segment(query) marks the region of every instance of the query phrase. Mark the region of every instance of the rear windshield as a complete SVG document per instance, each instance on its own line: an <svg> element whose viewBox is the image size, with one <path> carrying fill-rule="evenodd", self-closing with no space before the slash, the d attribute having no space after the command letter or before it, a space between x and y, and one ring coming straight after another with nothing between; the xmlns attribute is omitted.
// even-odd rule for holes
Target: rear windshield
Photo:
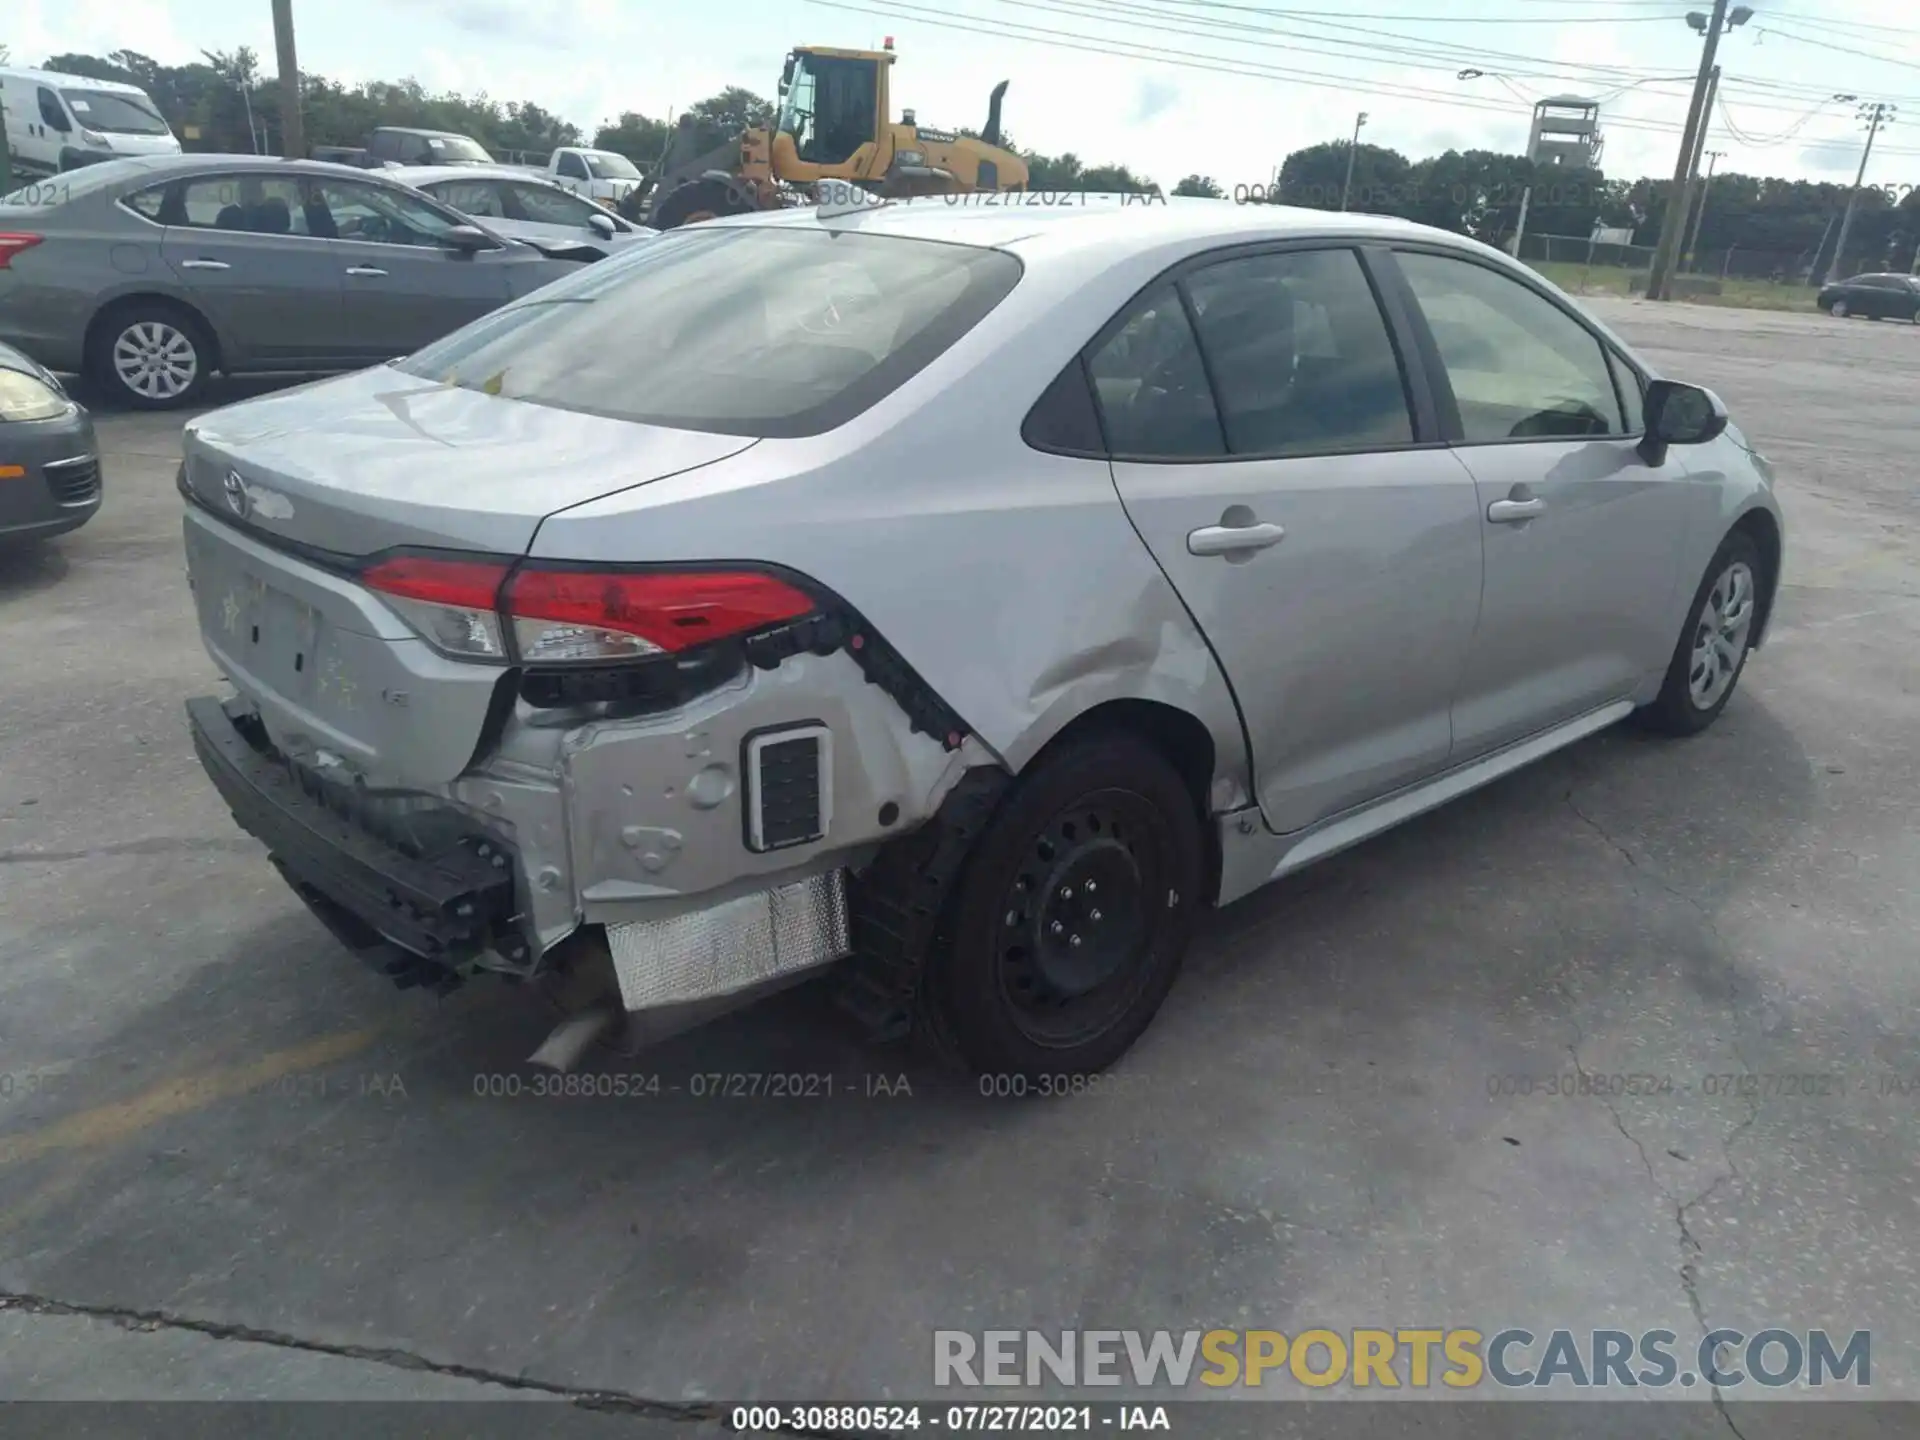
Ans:
<svg viewBox="0 0 1920 1440"><path fill-rule="evenodd" d="M594 178L607 179L640 179L640 172L627 158L616 154L597 152L587 152L584 157L587 165Z"/></svg>
<svg viewBox="0 0 1920 1440"><path fill-rule="evenodd" d="M76 89L64 89L60 92L82 126L100 132L142 135L163 135L171 133L167 124L144 96L124 93Z"/></svg>
<svg viewBox="0 0 1920 1440"><path fill-rule="evenodd" d="M476 142L459 136L428 136L425 142L431 154L444 162L479 163L491 163L491 155Z"/></svg>
<svg viewBox="0 0 1920 1440"><path fill-rule="evenodd" d="M968 246L842 231L749 226L682 229L593 265L398 362L408 373L514 399L663 426L750 436L789 437L822 433L861 413L936 358L993 308L1017 283L1021 265L1008 253Z"/></svg>

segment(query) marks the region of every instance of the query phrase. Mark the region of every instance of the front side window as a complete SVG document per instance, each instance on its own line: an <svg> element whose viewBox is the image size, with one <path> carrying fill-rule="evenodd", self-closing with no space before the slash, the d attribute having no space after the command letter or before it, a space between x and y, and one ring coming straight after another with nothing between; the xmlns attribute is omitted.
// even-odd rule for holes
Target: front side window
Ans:
<svg viewBox="0 0 1920 1440"><path fill-rule="evenodd" d="M467 216L485 218L506 218L502 200L501 188L498 182L449 180L422 187L427 194Z"/></svg>
<svg viewBox="0 0 1920 1440"><path fill-rule="evenodd" d="M1431 330L1459 409L1464 441L1469 444L1518 439L1602 436L1624 434L1623 418L1601 342L1569 314L1524 284L1477 263L1427 253L1403 252L1396 257Z"/></svg>
<svg viewBox="0 0 1920 1440"><path fill-rule="evenodd" d="M785 437L823 433L864 411L937 358L1006 296L1022 273L1019 261L1001 250L845 231L691 227L621 253L533 293L400 362L405 372L493 395L644 423L738 435Z"/></svg>
<svg viewBox="0 0 1920 1440"><path fill-rule="evenodd" d="M72 128L59 99L52 90L41 86L36 94L41 121L53 130L64 133Z"/></svg>
<svg viewBox="0 0 1920 1440"><path fill-rule="evenodd" d="M1165 284L1137 303L1123 324L1088 356L1088 369L1109 448L1115 457L1146 460L1222 457L1227 452L1222 427L1195 337L1176 288Z"/></svg>
<svg viewBox="0 0 1920 1440"><path fill-rule="evenodd" d="M1636 370L1614 352L1608 351L1607 356L1623 408L1624 434L1635 435L1643 433L1645 428L1644 411L1644 381Z"/></svg>
<svg viewBox="0 0 1920 1440"><path fill-rule="evenodd" d="M345 240L437 248L444 245L451 231L466 222L461 216L445 211L421 198L376 186L328 179L315 182L314 191L323 199L338 237Z"/></svg>
<svg viewBox="0 0 1920 1440"><path fill-rule="evenodd" d="M604 210L558 187L529 183L509 182L505 188L509 191L519 218L529 221L565 226L585 228L595 213L606 214Z"/></svg>
<svg viewBox="0 0 1920 1440"><path fill-rule="evenodd" d="M171 133L166 122L142 95L93 90L64 89L61 93L74 114L85 128L101 132L138 135L165 135Z"/></svg>
<svg viewBox="0 0 1920 1440"><path fill-rule="evenodd" d="M1413 440L1411 415L1400 368L1385 322L1355 252L1343 249L1257 255L1214 264L1186 280L1201 344L1213 380L1229 452L1247 455L1284 455L1403 445Z"/></svg>

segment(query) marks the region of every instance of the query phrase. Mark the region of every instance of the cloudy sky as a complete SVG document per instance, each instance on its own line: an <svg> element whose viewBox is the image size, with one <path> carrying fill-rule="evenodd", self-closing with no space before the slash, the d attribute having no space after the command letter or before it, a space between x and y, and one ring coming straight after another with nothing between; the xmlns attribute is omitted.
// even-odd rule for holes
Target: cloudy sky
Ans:
<svg viewBox="0 0 1920 1440"><path fill-rule="evenodd" d="M1364 138L1417 157L1450 147L1524 149L1532 100L1576 92L1603 101L1604 168L1616 177L1671 173L1699 42L1682 17L1712 0L705 0L294 0L302 66L344 80L413 76L429 87L533 100L589 128L626 108L658 116L734 83L771 95L785 49L799 43L869 47L892 35L898 52L894 104L914 106L924 124L981 124L992 84L1010 80L1004 123L1022 146L1128 163L1166 185L1195 170L1229 184L1263 182L1292 148L1349 134L1357 111L1369 114ZM1835 91L1899 103L1904 115L1877 144L1869 181L1901 188L1920 181L1920 3L1903 0L1755 0L1753 19L1721 42L1725 104L1708 137L1721 169L1810 178L1850 178L1864 136L1852 105L1832 101ZM270 0L6 0L0 35L16 62L38 63L51 53L129 48L178 64L205 50L251 45L272 65Z"/></svg>

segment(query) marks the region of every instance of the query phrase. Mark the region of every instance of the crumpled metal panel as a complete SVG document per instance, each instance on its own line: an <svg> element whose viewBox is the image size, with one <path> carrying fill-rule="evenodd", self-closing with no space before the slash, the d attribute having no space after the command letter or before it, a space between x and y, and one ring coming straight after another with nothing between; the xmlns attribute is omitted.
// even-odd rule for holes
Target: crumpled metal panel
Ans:
<svg viewBox="0 0 1920 1440"><path fill-rule="evenodd" d="M608 940L625 1008L634 1011L732 994L774 978L840 958L850 952L844 872L839 870L743 896L680 916L608 926Z"/></svg>

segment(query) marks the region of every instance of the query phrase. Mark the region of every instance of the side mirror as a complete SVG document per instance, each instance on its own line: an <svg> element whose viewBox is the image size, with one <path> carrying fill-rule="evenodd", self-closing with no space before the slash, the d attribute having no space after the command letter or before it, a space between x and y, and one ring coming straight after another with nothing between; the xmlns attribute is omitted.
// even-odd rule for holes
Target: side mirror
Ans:
<svg viewBox="0 0 1920 1440"><path fill-rule="evenodd" d="M470 255L481 250L500 248L497 242L479 227L470 225L457 225L444 232L443 241L446 246L463 254Z"/></svg>
<svg viewBox="0 0 1920 1440"><path fill-rule="evenodd" d="M1716 394L1701 387L1674 381L1657 379L1649 382L1644 403L1646 430L1640 451L1650 464L1663 463L1668 445L1704 445L1725 432L1729 422L1729 412Z"/></svg>
<svg viewBox="0 0 1920 1440"><path fill-rule="evenodd" d="M603 239L612 239L618 230L617 223L612 216L602 213L593 213L588 218L588 226Z"/></svg>

